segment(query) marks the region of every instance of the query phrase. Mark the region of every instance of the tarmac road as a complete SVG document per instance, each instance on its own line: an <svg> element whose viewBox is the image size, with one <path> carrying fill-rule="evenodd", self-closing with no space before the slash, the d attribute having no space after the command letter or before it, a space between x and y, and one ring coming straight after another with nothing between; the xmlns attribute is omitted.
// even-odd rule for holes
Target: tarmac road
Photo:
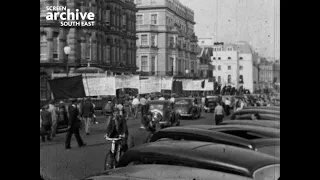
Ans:
<svg viewBox="0 0 320 180"><path fill-rule="evenodd" d="M106 154L110 148L110 144L104 138L106 125L103 118L98 117L97 121L100 123L92 125L91 129L91 133L88 137L82 130L81 136L86 144L88 145L82 148L78 148L74 135L72 138L71 147L73 149L67 150L64 147L66 133L58 134L54 137L52 141L43 143L40 140L40 172L46 180L66 180L81 179L93 174L103 171L104 158ZM203 124L214 125L213 113L204 113L203 111L201 118L196 120L191 120L187 119L181 121L181 126L185 125L196 124ZM136 119L130 118L128 122L129 133L131 133L139 128L140 124L140 119Z"/></svg>

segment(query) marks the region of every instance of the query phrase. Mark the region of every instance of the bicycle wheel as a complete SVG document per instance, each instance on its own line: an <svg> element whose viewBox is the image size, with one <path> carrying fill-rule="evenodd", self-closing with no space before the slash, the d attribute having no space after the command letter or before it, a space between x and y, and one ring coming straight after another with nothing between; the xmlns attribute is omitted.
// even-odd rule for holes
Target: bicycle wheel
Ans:
<svg viewBox="0 0 320 180"><path fill-rule="evenodd" d="M115 167L115 162L113 161L115 161L112 153L110 152L108 152L105 158L104 166L104 170L114 169Z"/></svg>

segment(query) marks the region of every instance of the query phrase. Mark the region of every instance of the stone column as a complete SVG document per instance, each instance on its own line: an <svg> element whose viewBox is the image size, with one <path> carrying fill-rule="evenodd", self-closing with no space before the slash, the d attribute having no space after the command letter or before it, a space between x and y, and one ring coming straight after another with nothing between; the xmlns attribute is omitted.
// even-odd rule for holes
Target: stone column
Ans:
<svg viewBox="0 0 320 180"><path fill-rule="evenodd" d="M51 28L48 28L47 31L47 42L48 54L48 58L47 58L49 62L52 62L53 60L53 32Z"/></svg>

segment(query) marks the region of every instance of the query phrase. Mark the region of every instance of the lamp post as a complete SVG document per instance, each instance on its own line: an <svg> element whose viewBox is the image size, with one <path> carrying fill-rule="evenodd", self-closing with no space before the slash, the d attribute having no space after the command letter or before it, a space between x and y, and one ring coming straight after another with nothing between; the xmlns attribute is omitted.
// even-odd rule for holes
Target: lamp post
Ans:
<svg viewBox="0 0 320 180"><path fill-rule="evenodd" d="M185 69L185 73L188 78L189 75L189 70L187 69Z"/></svg>
<svg viewBox="0 0 320 180"><path fill-rule="evenodd" d="M64 52L66 55L66 62L65 60L66 68L66 73L68 77L69 71L68 56L69 55L71 50L70 46L65 46L64 48Z"/></svg>

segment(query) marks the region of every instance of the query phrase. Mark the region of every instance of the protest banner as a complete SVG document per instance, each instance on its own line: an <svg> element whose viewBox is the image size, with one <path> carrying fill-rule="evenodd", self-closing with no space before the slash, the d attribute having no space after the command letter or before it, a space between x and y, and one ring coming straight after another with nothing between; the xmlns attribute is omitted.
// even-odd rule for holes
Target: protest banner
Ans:
<svg viewBox="0 0 320 180"><path fill-rule="evenodd" d="M142 94L157 92L160 92L161 91L160 86L161 88L161 85L159 81L155 81L155 79L154 78L150 78L145 80L140 80L140 84L139 93Z"/></svg>
<svg viewBox="0 0 320 180"><path fill-rule="evenodd" d="M139 82L140 84L139 80L139 76L131 75L124 75L120 76L116 76L115 80L116 82L116 89L129 88L139 89Z"/></svg>
<svg viewBox="0 0 320 180"><path fill-rule="evenodd" d="M83 77L83 83L86 95L89 96L91 96L116 95L115 81L115 77Z"/></svg>

